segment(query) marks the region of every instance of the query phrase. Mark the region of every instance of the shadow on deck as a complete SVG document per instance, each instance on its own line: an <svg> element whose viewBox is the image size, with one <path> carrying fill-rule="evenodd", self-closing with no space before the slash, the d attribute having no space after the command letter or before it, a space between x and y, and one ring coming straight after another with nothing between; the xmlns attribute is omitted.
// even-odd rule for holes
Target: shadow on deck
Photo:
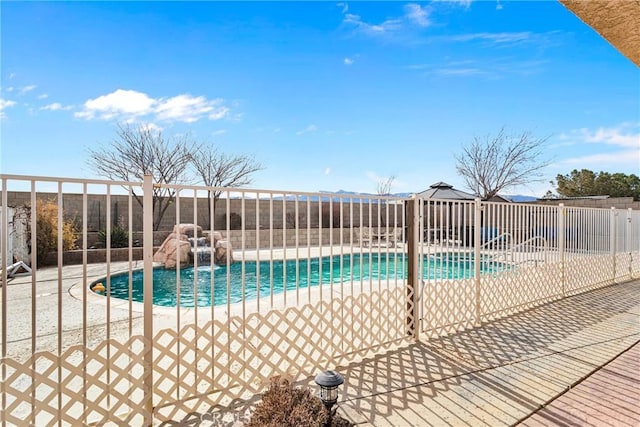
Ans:
<svg viewBox="0 0 640 427"><path fill-rule="evenodd" d="M571 403L578 408L582 397L585 406L607 405L608 396L600 396L597 401L568 390L638 343L640 336L640 280L600 289L546 304L519 314L485 324L481 327L440 338L412 344L337 369L345 376L345 383L340 390L339 413L359 425L391 426L466 425L516 425L524 420L532 425L540 421L539 416L549 413L549 408L541 410L561 396L578 396ZM211 424L212 420L243 420L259 400L259 395L247 401L238 401L227 407L212 408L204 414L189 414L182 419L163 425L234 425L230 424ZM605 389L616 398L638 403L638 389L622 385ZM618 375L632 376L631 371L638 371L638 357L617 368ZM567 416L545 419L546 424L560 424L580 419ZM316 387L311 378L299 384Z"/></svg>

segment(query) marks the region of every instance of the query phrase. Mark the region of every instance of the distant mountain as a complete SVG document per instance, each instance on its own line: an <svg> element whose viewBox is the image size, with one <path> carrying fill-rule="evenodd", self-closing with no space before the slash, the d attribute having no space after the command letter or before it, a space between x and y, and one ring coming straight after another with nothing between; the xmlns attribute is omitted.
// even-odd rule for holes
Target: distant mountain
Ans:
<svg viewBox="0 0 640 427"><path fill-rule="evenodd" d="M344 190L332 191L325 191L321 190L318 192L322 195L313 195L309 197L303 194L297 196L298 201L301 202L309 200L313 202L321 201L325 202L330 200L335 195L334 201L342 200L345 202L360 202L367 203L371 201L375 203L378 198L378 194L370 193L362 193ZM501 197L505 197L515 203L520 203L535 202L538 197L526 195L504 195ZM390 197L403 198L410 198L413 193L394 193L389 195ZM297 198L292 195L287 195L286 200L294 200ZM283 196L275 196L273 200L282 200Z"/></svg>
<svg viewBox="0 0 640 427"><path fill-rule="evenodd" d="M277 196L273 197L273 200L283 200L283 197L290 201L297 199L300 202L305 202L308 200L312 202L319 202L317 201L327 202L333 199L334 202L339 202L341 199L343 202L366 203L377 203L379 195L371 193L361 193L343 190L335 191L323 191L321 190L319 195L312 195L308 196L304 194L295 195ZM396 193L388 195L391 197L406 198L411 197L411 193Z"/></svg>
<svg viewBox="0 0 640 427"><path fill-rule="evenodd" d="M343 190L338 190L337 192L323 191L321 189L320 193L328 193L342 195L353 195L362 196L377 197L378 195L379 194L371 193L361 193ZM413 193L392 193L388 195L392 197L406 198L410 197Z"/></svg>

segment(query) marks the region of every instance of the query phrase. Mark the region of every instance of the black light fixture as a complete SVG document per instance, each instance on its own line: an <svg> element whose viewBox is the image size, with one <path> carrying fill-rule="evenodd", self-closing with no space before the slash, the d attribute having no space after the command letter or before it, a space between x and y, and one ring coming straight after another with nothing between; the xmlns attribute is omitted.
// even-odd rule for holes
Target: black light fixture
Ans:
<svg viewBox="0 0 640 427"><path fill-rule="evenodd" d="M338 401L338 387L344 383L344 378L340 373L330 370L327 371L322 372L315 377L315 381L320 388L320 393L319 397L327 409L329 414L329 419L327 425L330 425L331 417L333 416L332 409L333 405Z"/></svg>

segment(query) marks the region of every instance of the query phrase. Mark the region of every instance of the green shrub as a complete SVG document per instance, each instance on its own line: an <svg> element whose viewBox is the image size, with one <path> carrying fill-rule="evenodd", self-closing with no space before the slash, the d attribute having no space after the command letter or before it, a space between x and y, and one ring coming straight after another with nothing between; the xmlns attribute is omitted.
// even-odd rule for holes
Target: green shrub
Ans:
<svg viewBox="0 0 640 427"><path fill-rule="evenodd" d="M128 247L129 243L129 234L127 230L117 225L112 227L110 232L111 238L110 245L111 243L111 248L121 248ZM98 241L102 248L107 248L107 233L105 229L101 229L98 234Z"/></svg>
<svg viewBox="0 0 640 427"><path fill-rule="evenodd" d="M38 200L36 204L36 252L39 266L44 263L48 254L58 248L58 207L56 203L52 201L44 201ZM63 251L74 249L76 247L75 243L77 235L76 225L71 221L67 220L63 220L62 227L62 237Z"/></svg>

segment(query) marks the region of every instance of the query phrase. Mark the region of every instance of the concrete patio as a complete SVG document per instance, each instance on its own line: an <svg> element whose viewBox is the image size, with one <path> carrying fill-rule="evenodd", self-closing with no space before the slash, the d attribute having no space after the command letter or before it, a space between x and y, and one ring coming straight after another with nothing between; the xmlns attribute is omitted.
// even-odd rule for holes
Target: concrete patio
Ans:
<svg viewBox="0 0 640 427"><path fill-rule="evenodd" d="M442 425L450 426L555 425L609 425L640 426L640 281L636 280L592 291L543 305L529 311L486 324L479 328L437 339L411 344L338 369L346 378L340 392L339 413L359 426L419 426ZM165 425L240 425L261 397L256 395L253 399L223 408L213 408L205 413L193 413ZM314 388L313 379L299 383Z"/></svg>

